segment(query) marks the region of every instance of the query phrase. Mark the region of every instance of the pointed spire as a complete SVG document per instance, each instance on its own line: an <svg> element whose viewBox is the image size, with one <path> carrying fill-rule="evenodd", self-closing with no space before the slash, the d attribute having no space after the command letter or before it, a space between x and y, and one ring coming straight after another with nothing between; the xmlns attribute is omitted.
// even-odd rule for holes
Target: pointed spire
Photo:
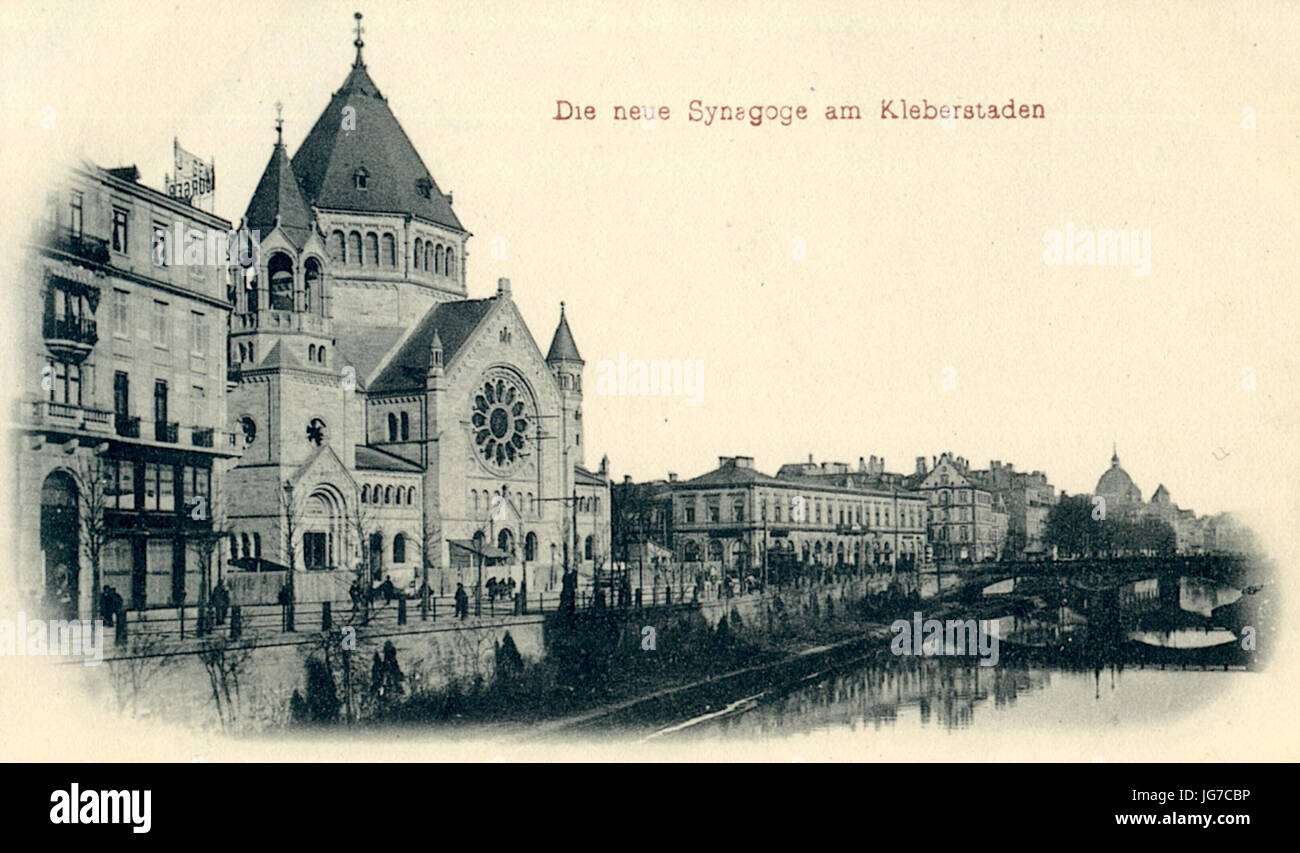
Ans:
<svg viewBox="0 0 1300 853"><path fill-rule="evenodd" d="M282 131L283 125L282 112L283 106L282 102L278 101L274 104L276 112L276 132L277 134L276 147L283 147Z"/></svg>
<svg viewBox="0 0 1300 853"><path fill-rule="evenodd" d="M361 24L363 16L359 11L353 14L356 21L356 37L354 41L354 45L356 49L356 55L353 68L365 68L362 56L362 50L364 43L362 36L364 30Z"/></svg>
<svg viewBox="0 0 1300 853"><path fill-rule="evenodd" d="M430 345L430 363L431 367L435 365L440 368L443 366L443 343L436 327L434 327L433 334Z"/></svg>
<svg viewBox="0 0 1300 853"><path fill-rule="evenodd" d="M559 322L548 352L547 361L572 361L583 363L583 360L579 354L565 315L565 305L563 300L560 304L561 311Z"/></svg>
<svg viewBox="0 0 1300 853"><path fill-rule="evenodd" d="M1112 467L1119 467L1119 460L1117 452L1117 443L1113 441L1113 453L1111 461Z"/></svg>

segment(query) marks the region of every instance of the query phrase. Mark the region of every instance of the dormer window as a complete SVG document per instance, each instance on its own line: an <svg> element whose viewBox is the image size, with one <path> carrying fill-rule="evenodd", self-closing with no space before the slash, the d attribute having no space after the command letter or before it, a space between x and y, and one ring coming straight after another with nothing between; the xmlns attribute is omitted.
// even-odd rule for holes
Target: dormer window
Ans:
<svg viewBox="0 0 1300 853"><path fill-rule="evenodd" d="M428 178L421 178L414 183L418 194L425 199L431 199L432 183Z"/></svg>
<svg viewBox="0 0 1300 853"><path fill-rule="evenodd" d="M357 169L353 176L354 184L354 188L358 190L366 190L368 183L368 171L363 167Z"/></svg>

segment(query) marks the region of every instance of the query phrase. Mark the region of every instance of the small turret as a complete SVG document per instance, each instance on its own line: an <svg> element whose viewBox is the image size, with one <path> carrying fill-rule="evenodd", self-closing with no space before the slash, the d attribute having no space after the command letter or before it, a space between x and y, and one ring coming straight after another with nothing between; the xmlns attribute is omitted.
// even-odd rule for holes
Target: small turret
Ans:
<svg viewBox="0 0 1300 853"><path fill-rule="evenodd" d="M442 340L435 327L430 343L429 352L429 364L426 376L426 390L437 390L444 375L444 367L443 360L444 356Z"/></svg>

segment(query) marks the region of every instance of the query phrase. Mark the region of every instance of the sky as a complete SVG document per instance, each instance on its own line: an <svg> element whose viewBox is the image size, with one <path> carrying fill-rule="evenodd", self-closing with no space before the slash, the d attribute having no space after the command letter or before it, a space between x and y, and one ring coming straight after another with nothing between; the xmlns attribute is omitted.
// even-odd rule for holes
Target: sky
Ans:
<svg viewBox="0 0 1300 853"><path fill-rule="evenodd" d="M3 67L4 159L12 165L4 215L29 220L56 165L76 154L103 165L137 164L145 183L160 187L175 136L190 152L216 158L218 214L237 221L272 150L276 101L284 103L285 141L294 152L353 62L353 11L363 10L368 70L472 236L467 263L470 296L491 296L502 275L544 352L563 302L587 368L585 410L589 468L607 453L615 477L698 476L724 455L747 455L770 474L784 462L884 456L888 469L911 472L915 458L949 450L984 468L992 458L1045 472L1060 490L1091 491L1117 443L1122 463L1148 498L1161 482L1185 508L1266 513L1280 526L1296 509L1296 199L1300 129L1295 63L1297 20L1248 3L1219 18L1212 4L1190 3L1182 29L1149 5L1079 4L1066 13L989 3L900 6L887 15L846 3L378 3L99 3L92 14L69 2L15 7ZM1051 232L1118 229L1149 235L1149 269L1045 262ZM596 393L599 363L623 358L699 364L699 397ZM1043 104L1046 119L943 122L881 119L881 101ZM810 118L790 123L688 122L688 105L805 105ZM650 126L611 118L615 104L668 106L671 116ZM557 98L597 108L596 120L554 121ZM861 120L826 121L827 105L859 105Z"/></svg>

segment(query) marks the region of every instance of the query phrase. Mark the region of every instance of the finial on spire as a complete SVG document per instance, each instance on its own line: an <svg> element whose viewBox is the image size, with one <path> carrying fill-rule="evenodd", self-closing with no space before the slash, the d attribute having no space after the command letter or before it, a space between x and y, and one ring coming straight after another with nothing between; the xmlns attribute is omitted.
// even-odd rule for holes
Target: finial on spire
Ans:
<svg viewBox="0 0 1300 853"><path fill-rule="evenodd" d="M565 312L565 302L561 300L560 304L561 312L561 318L563 319Z"/></svg>
<svg viewBox="0 0 1300 853"><path fill-rule="evenodd" d="M282 127L283 123L282 114L283 105L279 100L274 104L276 112L276 118L277 146L282 145Z"/></svg>
<svg viewBox="0 0 1300 853"><path fill-rule="evenodd" d="M354 67L365 67L362 58L362 50L364 43L362 37L364 30L361 23L363 16L360 12L353 13L356 21L356 37L353 44L356 48L356 57L354 63Z"/></svg>
<svg viewBox="0 0 1300 853"><path fill-rule="evenodd" d="M1112 465L1118 465L1119 463L1117 451L1117 442L1113 442L1113 446Z"/></svg>

